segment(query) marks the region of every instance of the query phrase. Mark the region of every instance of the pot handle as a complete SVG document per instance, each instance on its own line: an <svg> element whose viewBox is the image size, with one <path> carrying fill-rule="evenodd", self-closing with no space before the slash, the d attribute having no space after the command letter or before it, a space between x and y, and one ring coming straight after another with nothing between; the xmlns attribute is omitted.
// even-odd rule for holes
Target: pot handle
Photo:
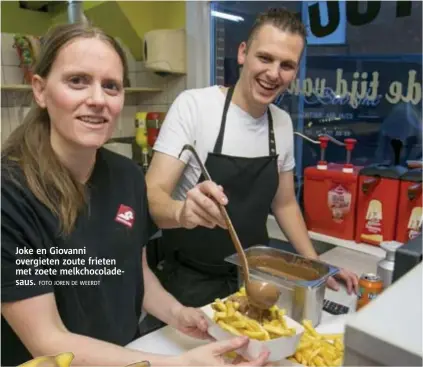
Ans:
<svg viewBox="0 0 423 367"><path fill-rule="evenodd" d="M308 287L313 288L317 287L325 283L330 276L333 276L340 272L340 269L337 267L328 264L324 264L327 265L329 268L329 270L327 274L323 277L317 280L312 282L308 282Z"/></svg>

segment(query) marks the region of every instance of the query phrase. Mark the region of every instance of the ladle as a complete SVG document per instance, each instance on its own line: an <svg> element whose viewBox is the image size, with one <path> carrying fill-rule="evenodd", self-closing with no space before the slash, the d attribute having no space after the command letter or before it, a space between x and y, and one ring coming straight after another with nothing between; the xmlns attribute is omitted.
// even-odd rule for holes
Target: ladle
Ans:
<svg viewBox="0 0 423 367"><path fill-rule="evenodd" d="M225 207L221 204L217 203L225 220L228 229L232 240L240 258L244 276L246 292L249 302L252 306L262 310L268 309L276 303L280 295L280 290L273 284L261 281L254 280L250 280L250 277L248 261L241 243ZM179 155L179 158L185 150L190 150L193 154L198 163L203 174L206 180L212 180L207 170L203 164L196 151L191 145L188 144L183 146L183 147Z"/></svg>

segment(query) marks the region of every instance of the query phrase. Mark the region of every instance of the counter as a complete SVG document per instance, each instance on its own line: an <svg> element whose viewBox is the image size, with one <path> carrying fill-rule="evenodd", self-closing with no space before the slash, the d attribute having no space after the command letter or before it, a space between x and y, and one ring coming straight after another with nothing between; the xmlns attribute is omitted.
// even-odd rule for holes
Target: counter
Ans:
<svg viewBox="0 0 423 367"><path fill-rule="evenodd" d="M126 346L129 348L140 350L145 352L168 355L177 355L208 342L191 338L183 334L168 326L162 328L135 340ZM335 316L323 311L321 325L315 329L319 331L324 331L328 333L338 333L343 332L345 323L350 315ZM325 298L338 302L350 307L350 314L355 310L356 295L348 295L345 289L342 288L337 292L327 289L325 294ZM277 365L292 365L291 361L284 360Z"/></svg>
<svg viewBox="0 0 423 367"><path fill-rule="evenodd" d="M322 242L343 248L349 249L358 252L374 256L382 259L385 255L385 251L378 246L374 246L367 244L361 243L357 243L351 240L346 240L317 233L310 231L308 233L310 238L314 241ZM267 228L270 238L277 239L283 241L288 241L286 237L280 228L274 216L269 214L267 221Z"/></svg>
<svg viewBox="0 0 423 367"><path fill-rule="evenodd" d="M126 346L129 348L140 350L145 352L168 355L177 355L201 345L207 342L188 337L172 328L167 326L137 339ZM355 272L359 275L365 272L375 272L379 258L374 256L343 248L335 248L319 256L321 260L336 266L343 268L347 268ZM343 286L339 291L325 290L325 299L326 299L342 304L350 308L349 315L335 316L323 311L320 325L316 327L316 331L330 333L340 333L344 332L346 322L354 313L356 306L356 294L348 295ZM283 366L294 365L290 361L284 360L277 364Z"/></svg>
<svg viewBox="0 0 423 367"><path fill-rule="evenodd" d="M422 301L422 262L388 287L385 291L369 304L349 318L345 330L345 366L365 366L374 365L397 366L422 366L422 314L423 310Z"/></svg>
<svg viewBox="0 0 423 367"><path fill-rule="evenodd" d="M135 340L126 346L129 348L140 350L145 352L168 355L177 355L204 344L208 341L197 340L187 336L168 326L165 327ZM345 323L349 316L334 316L327 313L323 312L321 325L315 329L318 331L323 331L330 333L336 333L343 332ZM350 307L352 311L355 307L355 296L349 296L343 288L338 295L337 300L342 299L344 304ZM328 291L327 298L333 301L332 294L338 292ZM281 365L289 364L289 361L281 361Z"/></svg>

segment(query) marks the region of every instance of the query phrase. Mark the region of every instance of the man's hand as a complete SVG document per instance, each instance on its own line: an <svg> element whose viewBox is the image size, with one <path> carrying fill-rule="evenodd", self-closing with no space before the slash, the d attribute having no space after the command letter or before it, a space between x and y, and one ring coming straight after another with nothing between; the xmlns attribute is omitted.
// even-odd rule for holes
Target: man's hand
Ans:
<svg viewBox="0 0 423 367"><path fill-rule="evenodd" d="M189 336L200 339L211 339L207 331L208 329L208 325L206 320L204 316L200 310L192 307L187 307L180 305L176 309L172 311L173 315L171 323L171 326L175 327L176 329Z"/></svg>
<svg viewBox="0 0 423 367"><path fill-rule="evenodd" d="M217 202L225 205L229 202L223 192L223 188L210 181L204 181L187 192L186 199L183 206L178 214L178 220L181 226L185 228L190 229L200 226L211 228L215 228L216 225L222 228L226 228L226 225Z"/></svg>
<svg viewBox="0 0 423 367"><path fill-rule="evenodd" d="M358 276L354 273L348 270L344 269L340 269L340 272L333 277L329 277L327 281L327 286L331 289L337 291L339 290L339 285L336 279L341 280L344 282L347 288L347 293L350 294L354 291L355 294L359 293L358 292Z"/></svg>

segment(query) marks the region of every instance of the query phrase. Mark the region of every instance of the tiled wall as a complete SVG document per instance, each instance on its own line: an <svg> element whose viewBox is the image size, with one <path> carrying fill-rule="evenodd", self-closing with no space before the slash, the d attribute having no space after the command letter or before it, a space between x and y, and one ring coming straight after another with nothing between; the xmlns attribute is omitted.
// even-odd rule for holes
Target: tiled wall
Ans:
<svg viewBox="0 0 423 367"><path fill-rule="evenodd" d="M126 52L130 74L131 87L147 87L160 88L164 91L157 93L144 93L126 94L125 101L125 105L115 131L114 137L126 137L134 135L134 119L136 112L143 111L152 112L150 111L166 112L178 94L186 88L186 77L173 75L165 76L160 76L144 68L143 62L135 61L128 49L123 45ZM32 97L31 92L14 92L2 90L1 111L1 141L4 142L12 131L19 125L28 110ZM13 34L1 34L1 86L11 84L23 84L23 74L19 66L19 60L16 51L13 47Z"/></svg>

